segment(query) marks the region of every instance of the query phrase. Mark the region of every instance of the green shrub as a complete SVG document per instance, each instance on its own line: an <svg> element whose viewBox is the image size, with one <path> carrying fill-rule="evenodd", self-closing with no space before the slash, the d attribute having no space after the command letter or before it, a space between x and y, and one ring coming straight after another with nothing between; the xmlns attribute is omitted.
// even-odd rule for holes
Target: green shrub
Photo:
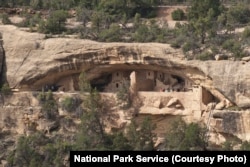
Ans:
<svg viewBox="0 0 250 167"><path fill-rule="evenodd" d="M166 134L165 141L165 149L168 150L204 150L207 146L207 141L206 136L207 130L198 124L196 123L192 123L188 124L183 120L180 118L178 118L171 123L171 127L168 130Z"/></svg>
<svg viewBox="0 0 250 167"><path fill-rule="evenodd" d="M146 151L153 151L154 149L154 145L155 141L153 139L156 135L154 131L156 127L156 125L154 124L149 116L146 116L139 125L134 119L132 119L130 124L128 127L126 135L130 145L131 145L134 151L139 151L137 150Z"/></svg>
<svg viewBox="0 0 250 167"><path fill-rule="evenodd" d="M42 1L43 0L31 0L30 2L30 6L34 9L41 9L43 4Z"/></svg>
<svg viewBox="0 0 250 167"><path fill-rule="evenodd" d="M176 48L180 48L181 46L176 40L174 41L170 44L171 47Z"/></svg>
<svg viewBox="0 0 250 167"><path fill-rule="evenodd" d="M227 108L227 110L234 111L241 111L243 109L237 106L231 106Z"/></svg>
<svg viewBox="0 0 250 167"><path fill-rule="evenodd" d="M211 52L205 51L207 52L204 52L198 55L197 58L198 59L203 61L208 60L214 60L213 54Z"/></svg>
<svg viewBox="0 0 250 167"><path fill-rule="evenodd" d="M171 15L172 15L172 19L178 21L184 20L185 18L185 14L183 10L178 8L179 9L174 10Z"/></svg>
<svg viewBox="0 0 250 167"><path fill-rule="evenodd" d="M51 91L45 92L42 91L40 94L39 92L38 99L42 107L42 112L43 112L46 119L53 120L55 119L58 109L57 103L56 102Z"/></svg>
<svg viewBox="0 0 250 167"><path fill-rule="evenodd" d="M48 18L47 21L45 21L41 20L39 24L39 31L43 33L49 33L56 34L61 33L66 30L65 26L65 22L68 16L68 13L66 11L62 10L55 10L57 11L53 11Z"/></svg>
<svg viewBox="0 0 250 167"><path fill-rule="evenodd" d="M240 42L234 39L230 39L226 40L222 45L222 48L229 51L233 53L235 58L240 58L244 57L244 55L242 47Z"/></svg>
<svg viewBox="0 0 250 167"><path fill-rule="evenodd" d="M186 41L188 40L186 36L185 38L185 36L181 34L182 35L178 35L173 41L172 43L171 41L171 45L170 43L171 47L176 48L181 48L181 47L185 42Z"/></svg>
<svg viewBox="0 0 250 167"><path fill-rule="evenodd" d="M70 112L76 111L80 104L81 104L81 100L77 98L70 97L66 97L62 100L61 104L62 108L67 111Z"/></svg>
<svg viewBox="0 0 250 167"><path fill-rule="evenodd" d="M28 17L27 16L24 20L19 23L15 24L16 26L21 27L29 27L30 25L30 18Z"/></svg>
<svg viewBox="0 0 250 167"><path fill-rule="evenodd" d="M182 47L183 52L185 53L189 51L194 50L200 47L198 45L195 41L191 40L188 40L190 41L185 42L183 46Z"/></svg>
<svg viewBox="0 0 250 167"><path fill-rule="evenodd" d="M157 24L154 20L151 24L151 25L149 29L148 40L147 39L148 43L150 40L153 41L161 43L166 43L167 41L166 37L172 32L168 31L167 27L165 27L163 26L162 28L157 25Z"/></svg>
<svg viewBox="0 0 250 167"><path fill-rule="evenodd" d="M121 34L120 27L118 25L114 24L112 24L109 29L106 29L100 32L99 35L99 40L102 41L111 42L115 42L120 41Z"/></svg>
<svg viewBox="0 0 250 167"><path fill-rule="evenodd" d="M116 92L116 97L118 101L118 106L119 104L120 108L125 109L129 108L131 105L130 92L129 88L130 86L128 81L123 81L123 82L119 88L118 89L117 94Z"/></svg>
<svg viewBox="0 0 250 167"><path fill-rule="evenodd" d="M212 53L215 55L220 53L219 48L216 46L212 45L211 48Z"/></svg>
<svg viewBox="0 0 250 167"><path fill-rule="evenodd" d="M69 117L65 117L64 119L63 117L64 126L66 127L75 126L74 120L73 119Z"/></svg>
<svg viewBox="0 0 250 167"><path fill-rule="evenodd" d="M134 35L133 37L136 42L146 42L149 40L147 40L149 37L149 30L148 26L144 25L140 25L136 30Z"/></svg>
<svg viewBox="0 0 250 167"><path fill-rule="evenodd" d="M250 151L250 142L248 141L244 141L242 144L240 149L242 150L246 150Z"/></svg>
<svg viewBox="0 0 250 167"><path fill-rule="evenodd" d="M2 23L5 24L11 24L11 20L10 20L8 15L4 13L4 15L3 13L1 17L2 19Z"/></svg>
<svg viewBox="0 0 250 167"><path fill-rule="evenodd" d="M68 141L64 139L63 140L61 135L53 135L49 137L47 136L42 132L37 132L33 133L28 136L20 136L17 141L15 145L15 149L9 151L9 154L7 154L7 166L12 166L39 167L43 167L54 166L56 167L69 166L64 164L63 163L62 159L66 156L67 156L69 151L72 150L72 145L68 143Z"/></svg>
<svg viewBox="0 0 250 167"><path fill-rule="evenodd" d="M229 140L225 141L222 145L222 149L225 151L229 151L233 150L234 144L232 141L227 141Z"/></svg>
<svg viewBox="0 0 250 167"><path fill-rule="evenodd" d="M245 28L245 29L242 34L242 37L245 38L249 38L250 36L250 28L249 27Z"/></svg>
<svg viewBox="0 0 250 167"><path fill-rule="evenodd" d="M11 94L11 90L8 84L4 83L6 84L3 84L2 88L1 86L1 93L3 93L5 95L10 95Z"/></svg>
<svg viewBox="0 0 250 167"><path fill-rule="evenodd" d="M235 40L231 39L226 40L222 45L222 48L226 50L231 50L231 49L235 44Z"/></svg>
<svg viewBox="0 0 250 167"><path fill-rule="evenodd" d="M48 33L48 31L46 31L46 22L44 20L40 20L38 24L38 32L44 33Z"/></svg>
<svg viewBox="0 0 250 167"><path fill-rule="evenodd" d="M189 42L186 42L182 47L183 52L185 53L191 50L192 49L191 45L193 45Z"/></svg>
<svg viewBox="0 0 250 167"><path fill-rule="evenodd" d="M89 82L85 73L86 72L82 72L79 76L79 88L81 92L91 92L91 87L90 82Z"/></svg>
<svg viewBox="0 0 250 167"><path fill-rule="evenodd" d="M135 31L135 33L133 35L133 40L137 42L150 42L154 41L157 42L166 42L166 36L168 36L171 32L169 31L164 28L160 28L156 23L152 22L150 26L145 24L140 24Z"/></svg>
<svg viewBox="0 0 250 167"><path fill-rule="evenodd" d="M249 17L250 19L250 11L249 7L245 5L239 4L240 5L230 7L228 12L227 13L227 19L230 25L231 24L235 25L240 24L245 24L249 22L250 21Z"/></svg>

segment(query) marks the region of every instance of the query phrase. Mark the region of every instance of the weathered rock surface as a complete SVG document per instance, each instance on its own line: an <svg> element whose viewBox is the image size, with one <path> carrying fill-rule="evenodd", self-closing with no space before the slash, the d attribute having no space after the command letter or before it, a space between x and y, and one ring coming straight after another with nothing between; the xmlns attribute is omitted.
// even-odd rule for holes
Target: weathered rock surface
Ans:
<svg viewBox="0 0 250 167"><path fill-rule="evenodd" d="M148 43L102 43L86 40L67 38L52 38L46 39L45 35L41 34L22 31L13 26L6 26L0 25L0 31L3 35L4 44L2 49L0 45L0 71L3 67L5 50L6 67L7 71L7 80L11 88L20 90L21 91L8 98L0 97L1 106L0 111L0 129L5 132L20 134L28 133L33 130L40 130L48 133L55 128L66 130L73 133L77 130L65 123L68 121L60 122L46 122L42 115L39 103L31 92L21 92L39 90L46 84L68 84L68 87L73 87L70 78L79 76L80 72L86 71L89 79L93 80L104 74L124 70L154 70L173 74L189 80L193 82L195 86L204 88L215 97L215 101L208 101L209 97L200 97L198 87L195 91L179 92L138 92L138 99L133 101L134 108L126 112L117 108L114 94L103 94L108 98L107 105L111 107L114 115L112 119L109 114L107 119L111 119L110 129L124 127L134 114L145 115L150 114L157 118L155 122L159 121L158 130L162 134L162 127L169 123L165 121L177 115L184 116L188 121L192 120L207 122L211 110L216 109L221 109L214 113L211 122L211 136L215 139L217 134L218 143L225 139L219 134L227 133L236 135L242 139L250 139L249 119L250 117L249 110L229 112L226 108L235 104L239 107L246 109L250 107L250 93L248 88L250 87L250 62L232 61L228 60L212 61L187 61L181 50L171 48L168 44ZM56 98L59 105L65 96L75 97L76 94L68 92L61 94L57 92ZM65 117L69 114L60 107L58 111L58 117ZM163 121L163 117L168 119ZM73 123L77 124L77 120Z"/></svg>
<svg viewBox="0 0 250 167"><path fill-rule="evenodd" d="M216 55L215 56L215 60L218 60L216 61L221 60L227 60L228 58L229 57L223 54L218 54Z"/></svg>
<svg viewBox="0 0 250 167"><path fill-rule="evenodd" d="M172 107L170 106L175 105L179 102L177 98L173 98L168 102L167 107Z"/></svg>
<svg viewBox="0 0 250 167"><path fill-rule="evenodd" d="M0 82L2 82L4 78L3 79L4 75L3 77L5 70L4 72L5 63L4 65L5 61L5 52L3 46L2 34L0 31Z"/></svg>
<svg viewBox="0 0 250 167"><path fill-rule="evenodd" d="M208 61L206 62L199 62L199 68L210 78L212 78L212 82L207 86L219 91L220 92L227 98L232 102L242 107L247 107L250 105L244 102L250 98L250 93L248 89L250 86L250 75L249 71L250 63L242 64L242 62L240 61ZM240 98L238 98L242 96L244 96L244 101Z"/></svg>
<svg viewBox="0 0 250 167"><path fill-rule="evenodd" d="M222 101L216 105L215 108L216 110L220 110L224 108L225 107L225 103L226 102Z"/></svg>
<svg viewBox="0 0 250 167"><path fill-rule="evenodd" d="M250 112L249 110L245 111L231 111L225 110L219 111L221 110L215 110L211 122L212 131L216 133L229 134L242 138L249 140L250 138L250 132L248 127L250 126L249 115L250 117Z"/></svg>
<svg viewBox="0 0 250 167"><path fill-rule="evenodd" d="M144 65L145 66L138 68L147 68L145 65L155 61L153 64L165 64L160 58L166 55L162 53L167 53L167 56L174 57L178 56L180 51L172 49L169 45L159 44L140 44L136 43L132 44L120 43L102 43L86 40L63 38L55 38L45 39L45 36L41 34L31 33L21 31L12 26L0 26L0 31L3 32L4 46L6 53L8 70L7 74L9 83L12 88L35 88L39 87L45 83L51 82L52 83L62 78L73 74L77 74L84 70L92 70L92 78L104 71L126 68L131 68L130 64Z"/></svg>
<svg viewBox="0 0 250 167"><path fill-rule="evenodd" d="M250 61L250 56L246 56L248 57L244 57L243 56L242 61L246 61L246 62Z"/></svg>
<svg viewBox="0 0 250 167"><path fill-rule="evenodd" d="M220 100L227 99L234 103L243 107L250 107L245 103L250 97L250 91L246 88L250 87L250 75L249 71L250 63L244 63L237 61L207 61L203 62L197 61L185 61L181 50L173 49L168 44L147 43L143 44L139 43L100 43L87 40L64 38L54 38L46 39L43 34L25 32L20 30L13 26L6 26L0 25L0 32L3 33L4 47L6 53L7 75L8 82L11 88L16 88L22 90L38 90L46 84L51 84L56 83L70 76L77 75L82 71L88 71L88 76L91 80L101 75L105 72L109 72L126 69L148 69L169 72L189 79L198 85L201 85L205 87Z"/></svg>

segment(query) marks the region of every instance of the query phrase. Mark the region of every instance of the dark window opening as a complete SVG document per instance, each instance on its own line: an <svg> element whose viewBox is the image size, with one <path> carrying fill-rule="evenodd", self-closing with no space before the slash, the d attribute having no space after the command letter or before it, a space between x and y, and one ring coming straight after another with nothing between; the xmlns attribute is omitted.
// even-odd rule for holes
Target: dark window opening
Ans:
<svg viewBox="0 0 250 167"><path fill-rule="evenodd" d="M150 72L148 72L148 76L150 76Z"/></svg>
<svg viewBox="0 0 250 167"><path fill-rule="evenodd" d="M117 73L117 76L119 76L119 73Z"/></svg>
<svg viewBox="0 0 250 167"><path fill-rule="evenodd" d="M105 88L112 80L112 74L102 74L102 76L98 78L96 78L90 81L91 87L94 89L95 88L99 91L101 92L105 90Z"/></svg>
<svg viewBox="0 0 250 167"><path fill-rule="evenodd" d="M184 83L184 79L178 76L174 75L171 76L176 79L177 79L177 82L180 83Z"/></svg>
<svg viewBox="0 0 250 167"><path fill-rule="evenodd" d="M120 87L119 86L118 82L117 84L116 82L116 88Z"/></svg>

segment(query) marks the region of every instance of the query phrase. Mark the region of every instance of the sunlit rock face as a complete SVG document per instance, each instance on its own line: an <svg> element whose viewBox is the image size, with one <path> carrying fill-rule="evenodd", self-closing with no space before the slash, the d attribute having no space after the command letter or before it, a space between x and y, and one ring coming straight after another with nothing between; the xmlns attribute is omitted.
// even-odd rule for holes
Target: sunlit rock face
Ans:
<svg viewBox="0 0 250 167"><path fill-rule="evenodd" d="M43 34L25 32L13 26L0 25L0 31L3 35L3 47L0 45L0 65L1 74L6 76L7 82L11 88L21 91L39 91L43 89L50 89L56 92L63 92L68 93L78 91L79 74L84 71L92 86L105 94L116 93L122 84L128 83L131 90L138 93L136 103L133 107L135 111L131 111L132 113L153 115L158 118L159 115L172 116L181 115L185 117L187 121L202 121L206 124L211 118L211 126L214 126L213 133L226 133L235 134L244 139L249 138L247 117L250 117L247 110L250 106L250 94L249 90L250 84L250 62L232 61L227 60L211 61L186 60L184 55L180 49L174 49L167 44L151 43L103 43L87 40L68 38L48 38ZM211 117L210 111L215 109L219 111L225 111L232 106L236 106L245 110L238 113L240 116L236 114L229 114L231 119L227 116L222 116L221 118ZM234 121L238 129L233 129L226 125L224 121ZM22 110L22 108L17 109L5 108L12 112ZM119 125L124 123L126 119L121 118ZM12 106L21 106L11 101ZM243 124L239 125L240 120L244 120ZM39 114L39 108L35 109ZM24 117L19 115L17 119ZM218 139L222 142L222 136ZM6 74L1 70L5 69ZM42 129L39 123L38 128ZM24 128L20 127L20 132Z"/></svg>
<svg viewBox="0 0 250 167"><path fill-rule="evenodd" d="M249 107L250 95L248 88L250 85L250 74L248 71L250 63L237 61L208 61L204 62L198 61L186 61L184 55L180 50L171 48L168 44L146 43L147 44L138 43L102 43L86 40L66 38L52 38L46 39L43 34L25 32L13 26L5 26L1 25L0 30L3 34L4 48L6 53L7 79L10 87L22 90L40 90L46 85L50 86L53 85L65 90L78 90L77 83L80 72L85 71L93 84L97 81L102 84L109 84L108 76L120 71L130 73L134 71L138 73L150 71L157 75L161 73L177 76L185 81L189 81L194 85L198 85L206 88L214 95L221 100L225 98L241 107ZM107 81L101 81L97 79L101 78Z"/></svg>
<svg viewBox="0 0 250 167"><path fill-rule="evenodd" d="M5 58L5 52L3 46L2 34L0 31L0 83L3 83L5 79L5 75L4 77L6 71Z"/></svg>

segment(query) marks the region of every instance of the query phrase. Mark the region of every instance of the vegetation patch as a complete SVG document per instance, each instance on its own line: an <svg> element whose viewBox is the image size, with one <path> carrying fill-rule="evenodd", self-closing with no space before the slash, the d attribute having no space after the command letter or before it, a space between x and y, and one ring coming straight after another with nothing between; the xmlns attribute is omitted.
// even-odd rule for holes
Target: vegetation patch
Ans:
<svg viewBox="0 0 250 167"><path fill-rule="evenodd" d="M52 92L50 90L47 92L41 91L43 92L39 93L38 98L39 101L42 106L42 112L43 112L46 119L51 120L55 120L58 114L58 108L57 103L53 96Z"/></svg>
<svg viewBox="0 0 250 167"><path fill-rule="evenodd" d="M178 21L186 20L184 19L186 18L185 14L183 10L178 8L179 9L174 10L171 15L172 15L172 19Z"/></svg>

